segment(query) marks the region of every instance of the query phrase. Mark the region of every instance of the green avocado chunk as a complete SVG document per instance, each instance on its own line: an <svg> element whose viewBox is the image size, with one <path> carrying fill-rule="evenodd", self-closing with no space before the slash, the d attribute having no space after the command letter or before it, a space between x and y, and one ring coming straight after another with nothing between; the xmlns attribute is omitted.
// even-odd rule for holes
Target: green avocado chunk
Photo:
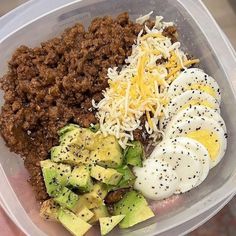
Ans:
<svg viewBox="0 0 236 236"><path fill-rule="evenodd" d="M154 214L151 209L150 209L146 200L139 192L135 191L131 191L127 193L126 193L122 199L117 203L114 206L114 214L117 215L125 215L125 217L119 224L120 228L128 228L136 224L144 221L154 216Z"/></svg>
<svg viewBox="0 0 236 236"><path fill-rule="evenodd" d="M54 198L54 201L60 205L61 206L70 210L74 211L76 210L79 199L79 196L66 187L64 187L61 192L58 196Z"/></svg>
<svg viewBox="0 0 236 236"><path fill-rule="evenodd" d="M79 209L79 210L83 208L83 207L87 207L88 209L92 209L98 207L103 204L103 201L98 194L94 191L88 193L86 193L82 195L81 194L77 205L77 209Z"/></svg>
<svg viewBox="0 0 236 236"><path fill-rule="evenodd" d="M123 160L122 150L116 138L115 137L110 135L110 136L105 137L101 137L98 141L97 139L97 148L91 152L91 159L96 163L101 166L105 167L116 168L120 166L122 164Z"/></svg>
<svg viewBox="0 0 236 236"><path fill-rule="evenodd" d="M96 182L98 183L94 184L93 189L92 191L96 193L102 200L104 200L108 192L107 187L108 186L100 182Z"/></svg>
<svg viewBox="0 0 236 236"><path fill-rule="evenodd" d="M80 129L80 126L75 124L69 124L60 129L58 133L60 135L58 136L63 136L65 134L73 130L77 130Z"/></svg>
<svg viewBox="0 0 236 236"><path fill-rule="evenodd" d="M125 151L125 159L127 164L134 166L142 167L142 162L144 154L144 152L143 145L138 141L135 141L131 142L131 144L132 146L127 147L127 149Z"/></svg>
<svg viewBox="0 0 236 236"><path fill-rule="evenodd" d="M61 191L63 187L67 185L69 177L71 173L71 167L68 165L63 164L59 164L55 163L50 160L43 160L45 161L41 161L40 163L42 170L44 180L47 192L49 195L50 196L57 196Z"/></svg>
<svg viewBox="0 0 236 236"><path fill-rule="evenodd" d="M91 171L91 177L108 185L117 185L122 177L122 174L115 170L115 169L100 167L102 166L94 165L96 166L92 166Z"/></svg>
<svg viewBox="0 0 236 236"><path fill-rule="evenodd" d="M60 137L60 145L63 146L71 145L75 145L81 148L84 148L91 151L92 150L96 149L98 144L99 144L99 138L100 136L93 132L89 129L85 128L77 128L65 133L61 136Z"/></svg>
<svg viewBox="0 0 236 236"><path fill-rule="evenodd" d="M87 222L94 216L93 212L86 207L84 207L75 214L83 220Z"/></svg>
<svg viewBox="0 0 236 236"><path fill-rule="evenodd" d="M93 224L99 220L99 218L104 217L108 217L109 215L106 205L103 204L98 207L91 210L92 211L94 215L89 221L90 224Z"/></svg>
<svg viewBox="0 0 236 236"><path fill-rule="evenodd" d="M118 225L125 216L126 215L118 215L114 216L108 217L103 217L99 218L100 228L101 234L102 236L107 234L117 225Z"/></svg>
<svg viewBox="0 0 236 236"><path fill-rule="evenodd" d="M51 149L51 159L53 162L62 163L63 163L75 166L76 165L87 164L91 164L90 153L88 150L73 146L68 144L67 146L56 146Z"/></svg>
<svg viewBox="0 0 236 236"><path fill-rule="evenodd" d="M58 218L61 223L72 235L77 236L83 236L91 227L91 225L86 222L71 212L67 210L64 209L60 209L58 216Z"/></svg>
<svg viewBox="0 0 236 236"><path fill-rule="evenodd" d="M69 185L83 192L88 192L92 189L93 185L92 180L90 176L90 172L88 167L84 165L80 165L82 166L75 167L72 172L69 178Z"/></svg>
<svg viewBox="0 0 236 236"><path fill-rule="evenodd" d="M127 165L120 167L115 170L120 173L121 175L122 173L122 177L118 184L115 186L107 186L108 191L113 191L120 188L128 188L133 186L136 178L132 171L130 169Z"/></svg>

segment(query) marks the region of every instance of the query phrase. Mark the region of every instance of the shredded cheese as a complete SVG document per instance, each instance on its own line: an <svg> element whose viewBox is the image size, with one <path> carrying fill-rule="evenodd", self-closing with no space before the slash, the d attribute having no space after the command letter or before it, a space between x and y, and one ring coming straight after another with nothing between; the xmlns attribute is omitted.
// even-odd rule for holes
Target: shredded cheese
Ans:
<svg viewBox="0 0 236 236"><path fill-rule="evenodd" d="M132 46L132 53L126 60L127 64L123 66L122 70L118 72L117 68L108 68L108 79L109 87L103 93L104 98L97 104L93 101L92 103L94 108L98 109L96 115L100 123L100 131L105 135L115 135L118 139L121 146L125 148L129 140L133 140L133 132L137 129L141 129L141 117L146 116L145 128L147 132L154 141L163 133L158 130L158 124L160 117L165 114L165 108L169 101L167 97L167 90L169 85L176 77L180 70L191 65L199 62L199 59L188 60L185 54L181 51L179 42L172 44L170 38L166 37L162 34L163 28L167 25L174 25L171 23L165 23L161 21L163 17L156 17L156 21L155 26L151 29L146 28L139 33L135 44ZM142 24L150 17L151 13L136 20ZM144 31L147 33L143 35Z"/></svg>

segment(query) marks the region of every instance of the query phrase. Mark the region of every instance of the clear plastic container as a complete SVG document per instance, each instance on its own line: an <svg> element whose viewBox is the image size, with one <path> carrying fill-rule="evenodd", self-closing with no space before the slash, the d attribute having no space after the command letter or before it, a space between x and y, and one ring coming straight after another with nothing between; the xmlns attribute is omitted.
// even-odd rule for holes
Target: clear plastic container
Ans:
<svg viewBox="0 0 236 236"><path fill-rule="evenodd" d="M145 14L153 10L155 15L163 15L166 21L174 21L177 25L181 42L186 51L200 58L202 68L216 79L222 89L222 115L225 120L229 134L227 151L222 162L212 170L204 183L190 192L180 196L174 205L161 214L128 230L119 231L120 235L155 235L160 234L167 235L169 231L173 236L187 231L193 221L196 226L202 221L201 215L206 217L207 212L216 212L211 209L220 209L236 191L236 150L233 146L236 142L236 102L232 84L233 79L236 75L236 64L235 55L229 43L201 1L191 0L144 0L95 0L73 1L61 0L48 2L43 0L41 1L33 1L21 7L0 20L0 52L1 58L0 73L4 74L7 69L7 62L16 47L22 44L33 46L39 45L40 42L60 34L64 29L78 21L82 21L87 26L93 17L104 15L116 15L121 12L128 11L133 20L140 15ZM36 235L64 236L69 234L62 227L54 223L43 222L38 215L39 205L35 202L33 193L26 180L28 176L21 159L9 151L1 138L0 143L0 187L0 194L1 204L11 218L21 229L27 235ZM98 235L95 230L89 232L89 235ZM114 231L111 235L117 235L118 231ZM1 103L4 101L1 94ZM57 2L56 6L51 2ZM23 18L25 12L27 18Z"/></svg>

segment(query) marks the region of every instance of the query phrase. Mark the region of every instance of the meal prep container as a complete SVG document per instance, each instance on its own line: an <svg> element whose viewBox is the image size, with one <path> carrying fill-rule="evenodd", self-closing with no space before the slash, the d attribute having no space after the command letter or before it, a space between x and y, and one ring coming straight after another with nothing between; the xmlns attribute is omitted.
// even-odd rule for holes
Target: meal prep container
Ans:
<svg viewBox="0 0 236 236"><path fill-rule="evenodd" d="M177 25L180 41L184 50L200 59L202 68L216 79L222 90L222 115L226 123L228 131L228 147L224 158L221 163L211 170L209 176L200 186L186 194L176 197L172 206L155 217L127 230L115 230L109 235L117 235L117 234L134 236L145 235L180 235L199 225L204 220L208 219L224 206L236 192L236 150L234 146L236 142L236 102L232 84L236 74L236 61L234 51L224 35L201 1L188 0L98 0L71 1L67 0L47 1L43 0L39 1L32 1L16 9L0 19L0 53L1 57L0 68L0 74L3 75L7 70L7 62L16 48L21 45L37 46L41 42L60 34L66 27L71 26L76 22L81 21L86 27L95 16L114 15L127 10L133 20L142 14L146 14L153 10L155 15L163 15L166 21L174 21ZM10 217L26 235L35 236L41 235L60 236L70 235L59 224L42 221L39 216L39 205L34 199L34 195L27 181L28 176L22 161L17 155L10 152L1 138L0 143L0 203ZM99 235L96 229L89 232L89 235ZM3 104L3 95L1 91L0 103Z"/></svg>

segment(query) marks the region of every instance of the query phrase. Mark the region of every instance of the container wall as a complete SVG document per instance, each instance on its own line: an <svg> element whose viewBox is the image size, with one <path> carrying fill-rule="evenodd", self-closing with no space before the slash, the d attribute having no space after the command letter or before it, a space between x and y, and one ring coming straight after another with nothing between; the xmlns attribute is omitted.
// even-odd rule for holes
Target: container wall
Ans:
<svg viewBox="0 0 236 236"><path fill-rule="evenodd" d="M0 47L1 62L0 67L0 73L5 74L7 67L7 62L15 49L19 46L23 44L30 46L37 46L43 41L58 35L67 27L72 25L78 21L82 21L87 27L93 17L105 15L116 15L121 12L128 11L132 19L134 19L142 14L146 14L153 10L155 15L163 15L166 21L174 21L177 25L180 40L185 51L201 60L201 67L216 79L222 89L222 114L226 122L229 134L228 149L223 161L211 171L206 181L196 189L188 193L177 198L176 204L167 211L160 215L129 230L122 231L122 234L133 235L146 235L164 231L167 228L188 220L192 212L196 213L201 210L209 204L209 194L219 190L235 172L236 166L236 150L232 147L236 140L236 128L235 124L236 112L236 105L234 96L232 90L225 73L216 55L208 41L196 23L189 14L177 0L169 0L165 1L159 0L110 0L104 1L87 0L80 2L70 4L23 27L9 36L1 42ZM24 184L27 177L21 159L17 158L15 154L10 153L2 140L0 140L0 148L1 150L0 161L8 178L22 205L33 221L45 232L50 235L66 235L65 231L60 228L54 231L55 224L43 223L38 216L38 205L35 206L34 198L29 186ZM28 195L22 197L24 190L17 185L23 186L27 189ZM1 103L3 102L2 93L1 95ZM208 196L207 201L203 200ZM226 198L228 193L224 193ZM211 202L215 200L212 197ZM113 235L117 234L114 231Z"/></svg>

